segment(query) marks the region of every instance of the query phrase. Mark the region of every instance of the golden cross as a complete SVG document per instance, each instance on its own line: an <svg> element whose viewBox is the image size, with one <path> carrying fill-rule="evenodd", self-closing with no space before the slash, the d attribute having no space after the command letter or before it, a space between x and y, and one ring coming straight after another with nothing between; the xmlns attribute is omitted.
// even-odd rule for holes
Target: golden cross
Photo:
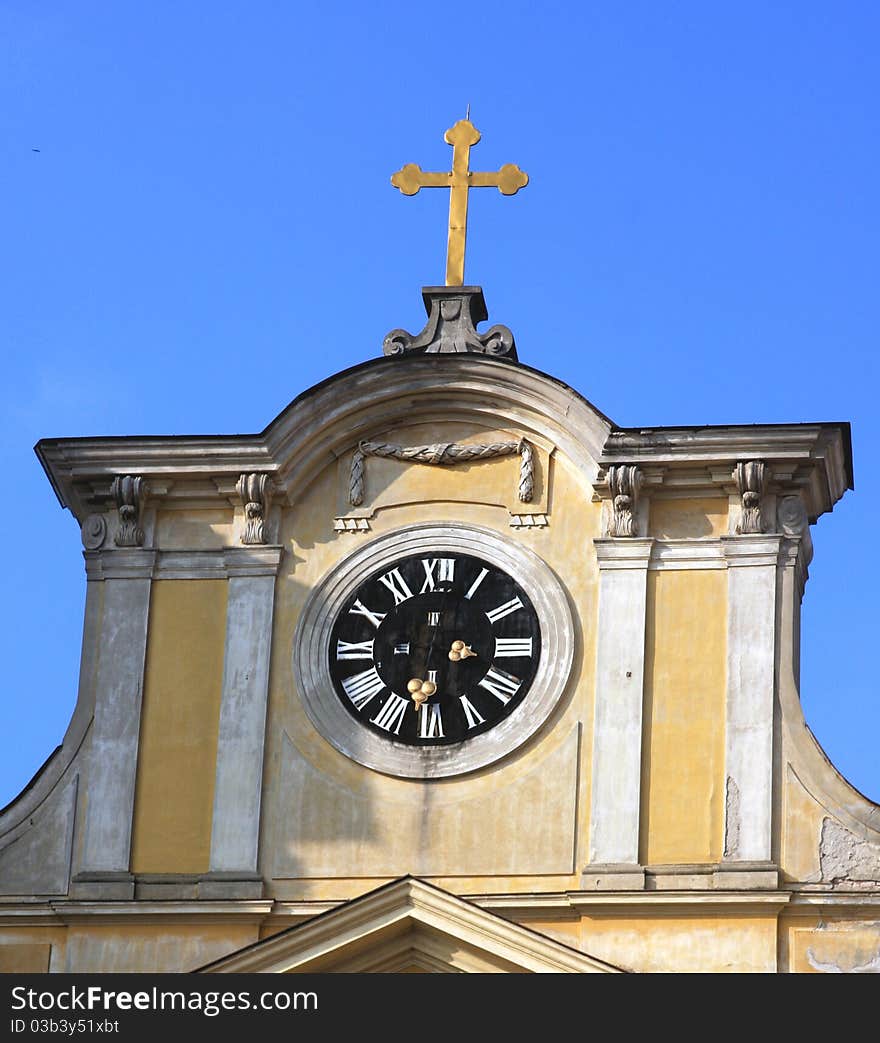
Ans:
<svg viewBox="0 0 880 1043"><path fill-rule="evenodd" d="M528 184L528 176L516 164L505 164L496 172L473 172L469 170L469 149L481 140L480 133L467 118L459 121L445 133L444 140L453 147L452 172L423 172L417 164L411 163L405 165L391 177L391 183L406 195L414 195L423 187L450 187L450 200L446 279L446 286L464 285L464 260L467 225L468 191L472 187L498 187L503 195L512 195Z"/></svg>

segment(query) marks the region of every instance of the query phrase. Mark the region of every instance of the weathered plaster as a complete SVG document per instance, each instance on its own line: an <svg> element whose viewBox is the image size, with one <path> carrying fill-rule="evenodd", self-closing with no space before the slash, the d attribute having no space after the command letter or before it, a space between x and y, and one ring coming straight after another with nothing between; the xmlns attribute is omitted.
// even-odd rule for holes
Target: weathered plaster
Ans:
<svg viewBox="0 0 880 1043"><path fill-rule="evenodd" d="M836 886L867 886L880 887L880 844L866 842L830 818L825 818L822 823L820 846L820 863L822 879Z"/></svg>

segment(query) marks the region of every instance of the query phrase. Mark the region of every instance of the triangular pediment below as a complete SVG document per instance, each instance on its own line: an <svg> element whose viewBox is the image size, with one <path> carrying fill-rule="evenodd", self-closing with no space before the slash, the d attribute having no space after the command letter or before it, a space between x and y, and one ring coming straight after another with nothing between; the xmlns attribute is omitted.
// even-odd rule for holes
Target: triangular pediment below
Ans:
<svg viewBox="0 0 880 1043"><path fill-rule="evenodd" d="M198 969L203 973L524 973L621 973L621 969L570 947L540 933L507 920L445 890L410 876L379 888L273 936Z"/></svg>

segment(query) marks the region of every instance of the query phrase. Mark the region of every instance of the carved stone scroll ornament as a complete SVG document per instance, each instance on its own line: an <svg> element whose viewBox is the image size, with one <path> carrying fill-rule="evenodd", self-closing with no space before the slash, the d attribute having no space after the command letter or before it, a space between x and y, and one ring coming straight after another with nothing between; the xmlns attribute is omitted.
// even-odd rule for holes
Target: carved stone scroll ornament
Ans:
<svg viewBox="0 0 880 1043"><path fill-rule="evenodd" d="M518 361L512 331L504 325L496 324L483 334L475 329L476 324L486 319L488 314L482 290L478 287L427 287L422 290L428 318L425 328L416 337L402 329L395 329L386 335L383 345L383 354L392 356L417 354L476 353Z"/></svg>
<svg viewBox="0 0 880 1043"><path fill-rule="evenodd" d="M769 477L769 470L763 461L738 462L733 474L741 500L742 507L740 520L736 528L738 534L754 534L763 532L763 522L761 510L761 503L765 490L766 481Z"/></svg>
<svg viewBox="0 0 880 1043"><path fill-rule="evenodd" d="M144 541L144 531L139 525L147 492L147 483L141 476L121 475L115 477L111 486L111 494L116 500L119 518L119 527L113 539L118 547L131 547L142 546Z"/></svg>
<svg viewBox="0 0 880 1043"><path fill-rule="evenodd" d="M272 486L269 476L264 473L241 474L235 487L244 505L246 522L244 531L241 537L241 542L246 545L262 545L266 543L265 522L271 502Z"/></svg>
<svg viewBox="0 0 880 1043"><path fill-rule="evenodd" d="M612 494L612 510L611 519L607 534L612 537L634 537L638 535L636 521L639 491L642 483L642 473L636 465L616 465L608 468L608 484Z"/></svg>
<svg viewBox="0 0 880 1043"><path fill-rule="evenodd" d="M81 536L83 547L87 550L95 550L101 547L106 537L107 531L106 521L103 515L97 514L90 514L83 522L81 528Z"/></svg>
<svg viewBox="0 0 880 1043"><path fill-rule="evenodd" d="M360 442L352 457L350 480L349 501L352 506L358 506L363 502L365 478L365 458L369 456L392 458L403 461L433 465L453 465L457 463L484 460L508 455L519 454L521 458L520 471L517 494L520 502L527 503L532 501L534 489L534 474L533 447L524 439L514 442L499 442L482 445L447 443L408 447L388 443Z"/></svg>
<svg viewBox="0 0 880 1043"><path fill-rule="evenodd" d="M789 538L800 538L805 561L808 565L812 559L813 553L813 547L807 510L799 496L786 496L777 501L777 523L779 531Z"/></svg>

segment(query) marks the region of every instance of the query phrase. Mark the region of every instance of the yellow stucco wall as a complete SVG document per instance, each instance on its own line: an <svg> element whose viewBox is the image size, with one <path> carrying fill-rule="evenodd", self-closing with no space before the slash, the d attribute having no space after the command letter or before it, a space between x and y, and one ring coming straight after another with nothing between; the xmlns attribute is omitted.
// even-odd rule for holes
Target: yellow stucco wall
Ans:
<svg viewBox="0 0 880 1043"><path fill-rule="evenodd" d="M194 873L208 870L226 622L227 584L224 580L156 580L152 588L134 816L131 868L136 873Z"/></svg>
<svg viewBox="0 0 880 1043"><path fill-rule="evenodd" d="M719 973L771 973L776 971L776 911L747 911L732 909L727 915L709 907L702 916L695 907L679 912L670 907L652 914L645 912L628 915L624 908L611 909L599 914L584 916L581 926L579 947L590 954L637 972Z"/></svg>
<svg viewBox="0 0 880 1043"><path fill-rule="evenodd" d="M700 538L715 537L727 534L728 530L729 506L727 499L718 497L711 497L684 499L664 499L654 496L651 501L649 519L649 535L662 539L683 538Z"/></svg>
<svg viewBox="0 0 880 1043"><path fill-rule="evenodd" d="M720 860L722 847L726 670L726 628L727 576L723 570L651 571L648 576L645 677L645 732L643 767L641 847L645 864L697 863Z"/></svg>
<svg viewBox="0 0 880 1043"><path fill-rule="evenodd" d="M233 510L214 509L208 510L159 510L156 520L156 543L163 549L216 549L233 544Z"/></svg>
<svg viewBox="0 0 880 1043"><path fill-rule="evenodd" d="M281 540L292 551L284 560L276 594L262 841L263 863L274 897L292 899L363 892L363 878L389 878L408 872L433 878L493 877L493 886L506 878L515 889L518 875L552 876L571 887L586 856L598 573L590 541L599 534L600 504L590 502L591 489L566 461L540 450L538 490L552 511L548 528L511 529L510 512L524 509L517 497L520 460L516 456L453 467L431 467L368 459L364 513L371 513L369 534L333 533L332 520L348 487L348 461L329 468L305 491L283 518ZM394 778L363 767L331 747L308 720L295 687L291 661L294 628L311 589L358 545L416 521L478 524L533 550L553 569L569 593L576 634L572 678L555 712L537 737L494 765L464 776L426 782ZM517 434L503 430L474 430L473 425L437 424L395 430L392 441L408 445L461 441L481 442L510 441Z"/></svg>

